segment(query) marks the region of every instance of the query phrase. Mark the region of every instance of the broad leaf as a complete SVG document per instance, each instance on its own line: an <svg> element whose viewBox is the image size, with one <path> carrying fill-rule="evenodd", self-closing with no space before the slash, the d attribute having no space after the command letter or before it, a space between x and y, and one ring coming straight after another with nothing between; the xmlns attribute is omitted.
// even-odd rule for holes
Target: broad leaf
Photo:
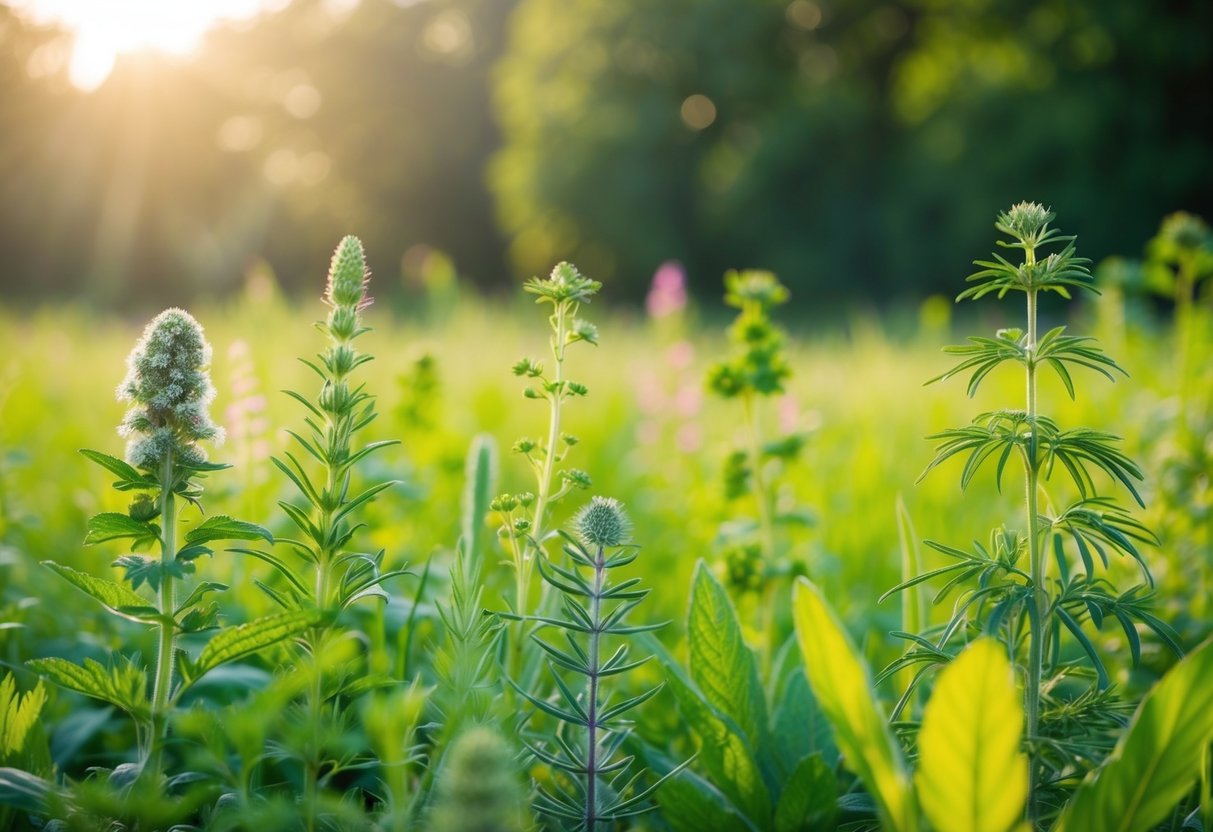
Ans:
<svg viewBox="0 0 1213 832"><path fill-rule="evenodd" d="M1082 832L1096 829L1111 832L1144 832L1162 821L1195 784L1201 772L1202 759L1213 738L1213 640L1208 640L1176 665L1151 689L1139 706L1132 721L1103 765L1087 776L1054 828L1056 832Z"/></svg>
<svg viewBox="0 0 1213 832"><path fill-rule="evenodd" d="M155 480L142 474L129 464L123 460L101 452L89 449L79 449L82 455L111 472L120 479L114 485L120 490L129 490L133 488L150 488L158 486Z"/></svg>
<svg viewBox="0 0 1213 832"><path fill-rule="evenodd" d="M990 639L978 639L941 672L925 711L918 739L919 756L916 783L921 809L937 832L1007 832L1021 822L1028 793L1028 762L1020 747L1024 716L1012 669L1001 645Z"/></svg>
<svg viewBox="0 0 1213 832"><path fill-rule="evenodd" d="M661 806L662 814L674 832L754 832L764 827L754 825L741 816L736 809L713 785L691 772L685 771L678 776L667 780L656 793L656 802Z"/></svg>
<svg viewBox="0 0 1213 832"><path fill-rule="evenodd" d="M273 614L224 630L209 641L192 667L192 679L196 679L215 667L259 651L284 639L295 635L320 622L323 616L318 611L305 610Z"/></svg>
<svg viewBox="0 0 1213 832"><path fill-rule="evenodd" d="M785 784L776 809L775 822L776 832L798 832L802 829L817 829L830 828L837 813L837 782L833 771L818 752L803 759Z"/></svg>
<svg viewBox="0 0 1213 832"><path fill-rule="evenodd" d="M161 617L157 609L150 605L148 601L124 585L88 574L50 561L42 561L43 565L52 570L79 589L92 597L112 612L128 619L143 622L155 622Z"/></svg>
<svg viewBox="0 0 1213 832"><path fill-rule="evenodd" d="M270 543L274 542L272 534L264 528L255 524L234 519L225 515L216 515L209 518L186 533L185 540L186 544L195 545L217 540L246 540L263 539Z"/></svg>
<svg viewBox="0 0 1213 832"><path fill-rule="evenodd" d="M117 512L104 512L94 516L88 520L86 537L84 543L88 545L121 539L133 539L136 547L153 543L159 539L160 529L153 524L145 521L136 520L128 515Z"/></svg>
<svg viewBox="0 0 1213 832"><path fill-rule="evenodd" d="M715 711L690 685L678 671L668 673L667 682L676 699L683 718L700 739L701 747L697 760L714 783L735 806L761 827L769 822L772 810L771 798L753 753L736 724L729 718Z"/></svg>
<svg viewBox="0 0 1213 832"><path fill-rule="evenodd" d="M47 797L57 790L54 784L27 772L14 768L0 768L0 805L10 806L24 812L39 813L46 811Z"/></svg>
<svg viewBox="0 0 1213 832"><path fill-rule="evenodd" d="M874 692L869 673L842 626L816 586L803 577L794 586L793 617L810 684L817 698L818 704L833 728L837 745L844 758L844 764L858 775L875 800L882 825L887 829L909 832L917 829L916 814L910 783L901 754Z"/></svg>
<svg viewBox="0 0 1213 832"><path fill-rule="evenodd" d="M724 589L701 560L697 565L693 581L687 623L690 671L692 678L711 705L738 725L752 747L759 750L767 748L766 737L767 716L764 696L754 655L745 644L735 611Z"/></svg>

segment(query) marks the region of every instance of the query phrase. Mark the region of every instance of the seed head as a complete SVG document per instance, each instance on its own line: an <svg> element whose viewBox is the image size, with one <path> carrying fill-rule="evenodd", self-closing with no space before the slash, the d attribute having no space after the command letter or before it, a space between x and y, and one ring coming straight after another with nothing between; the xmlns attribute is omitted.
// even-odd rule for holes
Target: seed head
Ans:
<svg viewBox="0 0 1213 832"><path fill-rule="evenodd" d="M620 502L612 498L594 496L590 503L583 507L574 518L573 524L577 534L587 546L610 548L620 546L628 542L631 532L631 523L627 517Z"/></svg>
<svg viewBox="0 0 1213 832"><path fill-rule="evenodd" d="M222 441L223 431L210 419L209 406L215 394L208 372L211 349L198 322L184 310L173 308L163 312L150 323L128 358L128 373L116 392L119 400L132 403L119 428L119 434L130 438L127 450L127 459L136 467L153 468L171 452L184 462L202 462L206 455L195 443L200 440Z"/></svg>

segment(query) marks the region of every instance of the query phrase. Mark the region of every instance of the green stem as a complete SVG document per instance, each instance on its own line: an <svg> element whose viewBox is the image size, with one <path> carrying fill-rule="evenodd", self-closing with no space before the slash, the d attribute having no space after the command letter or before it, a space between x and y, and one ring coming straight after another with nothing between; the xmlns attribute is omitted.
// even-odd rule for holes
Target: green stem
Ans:
<svg viewBox="0 0 1213 832"><path fill-rule="evenodd" d="M598 707L599 665L601 630L601 602L605 572L605 562L603 546L598 546L594 563L595 576L592 594L590 598L590 617L594 630L589 635L587 666L589 670L587 701L587 745L585 827L586 832L595 832L597 822L598 730Z"/></svg>
<svg viewBox="0 0 1213 832"><path fill-rule="evenodd" d="M159 636L151 712L153 725L149 738L148 758L158 767L160 750L167 727L167 715L173 679L173 665L176 632L175 613L175 584L167 569L176 557L175 534L175 508L173 455L171 449L165 455L161 469L160 514L162 526L161 545L161 560L165 570L161 577L159 593L159 610L162 619L159 623Z"/></svg>
<svg viewBox="0 0 1213 832"><path fill-rule="evenodd" d="M764 471L764 461L762 453L762 434L759 410L752 394L748 392L742 397L749 436L753 491L758 513L763 568L768 570L772 567L775 555L772 499ZM768 668L776 650L774 581L768 579L764 584L763 596L759 612L762 641L760 653L763 667Z"/></svg>
<svg viewBox="0 0 1213 832"><path fill-rule="evenodd" d="M1038 735L1044 646L1048 608L1044 554L1040 533L1038 507L1039 473L1037 414L1036 350L1037 346L1037 291L1031 288L1027 292L1027 316L1028 320L1026 382L1027 415L1030 433L1025 456L1026 478L1026 505L1033 614L1030 619L1028 670L1025 692L1026 737L1030 750ZM1033 764L1030 774L1030 789L1028 805L1029 818L1037 817L1036 770ZM1034 247L1027 247L1026 252L1026 264L1030 266L1036 263Z"/></svg>

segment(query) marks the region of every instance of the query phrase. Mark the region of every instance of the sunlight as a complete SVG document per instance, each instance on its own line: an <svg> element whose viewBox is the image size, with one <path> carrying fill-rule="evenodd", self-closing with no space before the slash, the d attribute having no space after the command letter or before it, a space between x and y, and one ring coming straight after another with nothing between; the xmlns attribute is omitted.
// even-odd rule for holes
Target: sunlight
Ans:
<svg viewBox="0 0 1213 832"><path fill-rule="evenodd" d="M174 3L161 0L119 0L102 3L95 0L21 0L15 5L38 22L60 24L74 33L74 41L69 72L72 83L80 89L89 90L96 88L108 77L119 55L143 49L149 49L182 56L193 50L208 30L221 21L247 18L274 4L261 0L201 0L185 3Z"/></svg>

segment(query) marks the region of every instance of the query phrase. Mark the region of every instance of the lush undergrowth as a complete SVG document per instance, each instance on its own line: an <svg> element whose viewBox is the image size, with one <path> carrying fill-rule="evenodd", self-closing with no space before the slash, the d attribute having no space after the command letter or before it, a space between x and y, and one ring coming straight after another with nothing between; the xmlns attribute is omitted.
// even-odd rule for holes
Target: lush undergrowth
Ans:
<svg viewBox="0 0 1213 832"><path fill-rule="evenodd" d="M947 303L925 303L916 325L887 333L879 316L809 326L749 273L731 288L742 316L734 345L711 320L723 310L650 303L650 315L612 311L588 283L570 295L546 281L549 305L429 298L420 313L348 302L372 332L332 318L339 304L298 307L273 294L193 310L213 348L211 411L228 440L209 455L230 470L180 470L177 544L207 545L158 573L160 549L141 547L160 583L176 583L176 601L207 581L227 586L198 599L198 616L167 642L157 581L126 583L151 612L134 613L112 598L113 616L82 593L81 573L118 582L137 535L99 532L95 515L137 518L130 495L146 490L166 517L158 474L129 474L77 454L79 448L122 457L115 429L127 407L112 395L141 322L99 317L87 309L0 312L0 658L17 689L33 692L21 706L0 693L0 820L17 828L53 818L60 828L529 829L531 826L653 829L941 828L940 736L994 730L965 718L965 692L993 679L990 713L1018 713L1007 651L976 612L940 642L930 628L953 620L957 596L928 603L949 576L877 602L886 591L911 577L952 563L947 553L919 542L987 542L1001 524L1025 534L1021 480L1008 473L1000 493L992 461L962 492L954 476L919 477L933 455L926 439L981 413L1023 403L1023 370L996 368L969 401L959 381L922 386L950 367L940 348L969 333L1023 325L1013 309L981 305L975 326L953 332ZM1063 323L1098 336L1127 373L1113 382L1079 368L1072 400L1058 375L1041 375L1038 395L1061 425L1106 430L1144 478L1133 483L1146 506L1132 515L1159 538L1138 543L1156 588L1138 592L1163 635L1118 607L1079 616L1087 642L1059 637L1044 681L1044 719L1092 727L1084 738L1030 736L1033 817L1042 828L1105 757L1143 695L1178 661L1168 643L1194 650L1209 635L1209 398L1213 395L1207 312L1183 310L1187 347L1161 317L1119 298L1084 299L1085 306L1041 311L1041 332ZM104 697L38 684L36 671L64 683L47 658L98 662L107 685L125 677L128 690ZM854 711L874 676L914 646L907 629L923 633L931 664L948 667L905 693L916 664L879 675L872 719ZM1199 819L1196 772L1178 772L1181 790L1152 824ZM780 359L767 388L722 384L719 368ZM594 494L619 500L628 532L597 526L584 509ZM314 369L299 361L327 355L319 372L373 399L326 403ZM1134 558L1116 556L1097 574L1121 591L1144 583ZM1022 818L1026 798L956 828L1008 829ZM173 662L171 693L154 693L167 643L190 658ZM281 631L246 642L227 635L273 616ZM375 360L336 369L344 343ZM1205 665L1184 665L1206 698L1213 682ZM1045 488L1058 505L1077 495L1057 476ZM397 439L348 465L331 456ZM886 729L886 715L897 705L892 739L842 726ZM244 521L199 536L204 516ZM1095 472L1098 491L1127 495L1114 480ZM367 553L353 579L346 552ZM364 503L355 498L378 483L393 483ZM301 537L298 511L319 526ZM628 615L602 624L617 602ZM1100 679L1084 657L1101 656Z"/></svg>

